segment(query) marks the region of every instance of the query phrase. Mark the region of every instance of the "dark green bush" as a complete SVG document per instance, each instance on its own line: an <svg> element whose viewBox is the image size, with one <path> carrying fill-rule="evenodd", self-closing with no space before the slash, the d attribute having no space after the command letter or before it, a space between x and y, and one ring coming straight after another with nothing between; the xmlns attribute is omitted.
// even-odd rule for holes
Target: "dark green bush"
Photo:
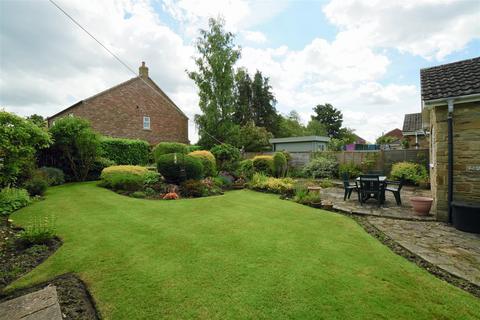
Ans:
<svg viewBox="0 0 480 320"><path fill-rule="evenodd" d="M273 172L273 157L268 155L258 155L253 158L253 165L255 172L264 173L262 174L271 175Z"/></svg>
<svg viewBox="0 0 480 320"><path fill-rule="evenodd" d="M37 171L30 179L25 182L24 186L25 188L31 196L43 196L48 187L48 182L46 176L38 172Z"/></svg>
<svg viewBox="0 0 480 320"><path fill-rule="evenodd" d="M38 169L46 178L49 186L62 185L65 181L64 174L62 170L57 168L49 167L43 167Z"/></svg>
<svg viewBox="0 0 480 320"><path fill-rule="evenodd" d="M120 165L145 165L149 162L150 152L150 147L147 141L135 139L126 139L106 137L102 137L100 145L102 157L109 159Z"/></svg>
<svg viewBox="0 0 480 320"><path fill-rule="evenodd" d="M239 149L229 144L223 144L219 145L216 145L210 150L215 157L217 162L217 166L218 170L223 171L227 171L232 172L236 170L241 156Z"/></svg>
<svg viewBox="0 0 480 320"><path fill-rule="evenodd" d="M178 183L182 182L186 180L193 179L197 180L203 178L203 167L202 162L198 159L194 157L187 155L179 153L172 153L170 154L165 154L158 157L157 164L157 168L160 174L164 177L167 182L172 183Z"/></svg>
<svg viewBox="0 0 480 320"><path fill-rule="evenodd" d="M156 163L161 155L176 153L184 154L188 153L188 147L186 144L174 142L160 142L153 150L153 156Z"/></svg>
<svg viewBox="0 0 480 320"><path fill-rule="evenodd" d="M276 152L273 156L273 170L276 177L283 177L286 175L287 169L287 159L284 153L282 152Z"/></svg>
<svg viewBox="0 0 480 320"><path fill-rule="evenodd" d="M352 162L348 163L342 164L340 164L338 169L340 178L343 178L343 175L346 174L351 178L355 178L361 175L362 173L361 167L357 165Z"/></svg>
<svg viewBox="0 0 480 320"><path fill-rule="evenodd" d="M16 210L26 206L30 203L30 198L28 192L24 189L10 188L6 187L8 188L3 188L0 192L0 215L7 215Z"/></svg>
<svg viewBox="0 0 480 320"><path fill-rule="evenodd" d="M217 172L216 167L216 162L215 158L211 152L206 150L198 150L196 151L190 152L188 155L198 158L202 162L204 170L204 174L207 178L208 177L216 176Z"/></svg>
<svg viewBox="0 0 480 320"><path fill-rule="evenodd" d="M247 159L240 162L239 171L242 176L249 179L253 176L254 172L253 162L251 159Z"/></svg>
<svg viewBox="0 0 480 320"><path fill-rule="evenodd" d="M101 157L97 157L99 158L96 158L88 176L88 180L96 180L100 179L100 176L103 169L116 165L117 164L113 161L109 159Z"/></svg>

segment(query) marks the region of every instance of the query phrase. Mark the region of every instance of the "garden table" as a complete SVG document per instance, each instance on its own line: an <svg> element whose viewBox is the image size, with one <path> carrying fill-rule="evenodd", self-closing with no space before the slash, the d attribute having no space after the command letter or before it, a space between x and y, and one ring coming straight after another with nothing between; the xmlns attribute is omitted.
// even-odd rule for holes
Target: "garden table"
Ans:
<svg viewBox="0 0 480 320"><path fill-rule="evenodd" d="M381 197L379 204L383 204L385 201L385 192L387 177L385 176L378 176L378 182L380 183ZM368 199L369 197L370 199L370 194L367 194L366 198L363 198L364 197L360 194L363 194L363 191L360 186L358 190L359 194L359 199L361 203L362 203ZM360 184L360 177L357 177L356 179L357 185Z"/></svg>

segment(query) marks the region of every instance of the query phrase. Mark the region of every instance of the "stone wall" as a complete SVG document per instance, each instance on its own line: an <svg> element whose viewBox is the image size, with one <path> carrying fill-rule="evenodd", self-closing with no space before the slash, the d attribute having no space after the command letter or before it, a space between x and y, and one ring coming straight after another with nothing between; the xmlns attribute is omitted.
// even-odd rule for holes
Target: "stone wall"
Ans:
<svg viewBox="0 0 480 320"><path fill-rule="evenodd" d="M59 118L72 115L84 118L90 121L94 130L104 135L122 138L142 139L148 141L151 145L163 141L170 141L188 143L188 118L178 110L165 95L156 93L151 87L155 88L155 84L147 77L150 87L139 78L135 78L122 84L105 91L61 112L53 117L49 118L49 125ZM143 129L143 116L150 116L150 129Z"/></svg>
<svg viewBox="0 0 480 320"><path fill-rule="evenodd" d="M454 169L453 176L453 200L469 202L480 203L480 101L475 103L455 104L453 116ZM447 106L437 106L430 112L431 150L431 162L433 166L431 169L431 177L432 193L434 200L432 211L436 215L437 219L444 221L448 221L448 204L447 200L448 178L448 142L447 119Z"/></svg>

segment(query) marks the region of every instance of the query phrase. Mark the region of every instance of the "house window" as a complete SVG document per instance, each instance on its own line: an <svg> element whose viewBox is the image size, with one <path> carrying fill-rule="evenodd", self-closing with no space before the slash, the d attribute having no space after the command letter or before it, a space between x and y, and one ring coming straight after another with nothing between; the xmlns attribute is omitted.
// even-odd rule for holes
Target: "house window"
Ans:
<svg viewBox="0 0 480 320"><path fill-rule="evenodd" d="M144 116L143 119L143 129L149 130L150 128L150 117L146 116Z"/></svg>

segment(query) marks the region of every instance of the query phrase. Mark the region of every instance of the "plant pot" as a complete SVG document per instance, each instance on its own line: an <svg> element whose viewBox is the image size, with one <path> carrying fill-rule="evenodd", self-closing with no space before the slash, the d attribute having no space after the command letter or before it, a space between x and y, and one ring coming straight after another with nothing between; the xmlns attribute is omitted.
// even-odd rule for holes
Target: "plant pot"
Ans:
<svg viewBox="0 0 480 320"><path fill-rule="evenodd" d="M312 202L308 205L315 208L322 208L322 203L320 202Z"/></svg>
<svg viewBox="0 0 480 320"><path fill-rule="evenodd" d="M467 232L476 233L480 233L480 204L471 204L457 201L453 201L451 205L452 205L452 223L456 229Z"/></svg>
<svg viewBox="0 0 480 320"><path fill-rule="evenodd" d="M433 200L432 198L424 197L413 197L409 199L413 207L413 209L416 215L424 216L429 214Z"/></svg>

